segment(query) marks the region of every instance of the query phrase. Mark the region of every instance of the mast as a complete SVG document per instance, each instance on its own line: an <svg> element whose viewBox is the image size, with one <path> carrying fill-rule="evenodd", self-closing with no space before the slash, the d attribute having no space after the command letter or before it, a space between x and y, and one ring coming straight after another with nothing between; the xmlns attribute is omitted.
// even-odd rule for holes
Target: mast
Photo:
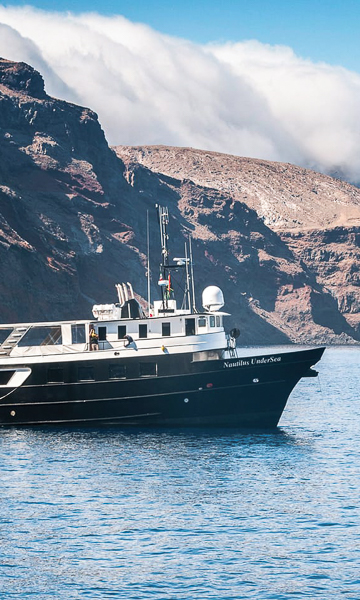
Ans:
<svg viewBox="0 0 360 600"><path fill-rule="evenodd" d="M186 240L185 243L185 259L186 279L186 289L187 303L189 311L191 312L191 297L190 282L189 261Z"/></svg>
<svg viewBox="0 0 360 600"><path fill-rule="evenodd" d="M168 240L167 226L169 222L168 208L157 205L155 206L158 210L158 215L160 230L161 250L162 260L160 266L160 275L159 284L161 288L162 300L162 305L164 311L168 308L168 295L166 292L165 288L167 284L167 280L169 263Z"/></svg>
<svg viewBox="0 0 360 600"><path fill-rule="evenodd" d="M195 296L194 277L193 270L193 263L192 246L191 237L189 234L189 241L190 261L190 275L192 290L192 307L191 311L192 313L196 313Z"/></svg>
<svg viewBox="0 0 360 600"><path fill-rule="evenodd" d="M169 237L167 230L169 222L169 217L168 208L157 205L158 217L160 230L161 250L162 259L160 265L160 275L158 283L161 288L162 304L162 312L174 311L173 304L169 310L169 302L170 294L172 294L170 274L172 270L177 271L185 268L186 280L186 287L184 296L187 300L188 308L190 314L196 313L193 273L191 238L189 234L189 251L185 240L185 258L173 258L174 264L170 264L169 259L168 243Z"/></svg>

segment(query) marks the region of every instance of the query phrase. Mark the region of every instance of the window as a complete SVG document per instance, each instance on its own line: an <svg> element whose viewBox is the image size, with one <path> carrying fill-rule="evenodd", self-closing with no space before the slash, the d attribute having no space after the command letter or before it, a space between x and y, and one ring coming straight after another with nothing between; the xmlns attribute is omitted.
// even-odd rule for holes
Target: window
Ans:
<svg viewBox="0 0 360 600"><path fill-rule="evenodd" d="M147 338L147 324L139 324L139 338Z"/></svg>
<svg viewBox="0 0 360 600"><path fill-rule="evenodd" d="M7 370L0 370L0 385L6 385L9 381L12 376L13 376L14 372L15 371Z"/></svg>
<svg viewBox="0 0 360 600"><path fill-rule="evenodd" d="M210 327L215 327L215 316L211 315L210 318Z"/></svg>
<svg viewBox="0 0 360 600"><path fill-rule="evenodd" d="M6 329L0 329L0 345L8 338L13 331L14 330L11 328Z"/></svg>
<svg viewBox="0 0 360 600"><path fill-rule="evenodd" d="M126 377L126 369L125 365L115 364L111 365L109 365L109 379L121 379Z"/></svg>
<svg viewBox="0 0 360 600"><path fill-rule="evenodd" d="M216 326L219 327L221 326L221 317L217 315L216 318Z"/></svg>
<svg viewBox="0 0 360 600"><path fill-rule="evenodd" d="M198 326L199 328L204 327L206 327L206 317L199 317L198 320Z"/></svg>
<svg viewBox="0 0 360 600"><path fill-rule="evenodd" d="M147 362L145 363L140 363L140 376L156 376L157 374L157 363Z"/></svg>
<svg viewBox="0 0 360 600"><path fill-rule="evenodd" d="M126 329L126 325L119 325L118 328L118 339L123 339L127 332Z"/></svg>
<svg viewBox="0 0 360 600"><path fill-rule="evenodd" d="M85 325L71 325L72 344L80 344L85 343Z"/></svg>
<svg viewBox="0 0 360 600"><path fill-rule="evenodd" d="M106 326L100 326L99 325L98 330L99 341L106 341L107 330Z"/></svg>
<svg viewBox="0 0 360 600"><path fill-rule="evenodd" d="M195 362L202 361L219 360L220 358L221 352L216 350L207 350L209 351L204 351L193 353L193 361Z"/></svg>
<svg viewBox="0 0 360 600"><path fill-rule="evenodd" d="M185 319L185 334L186 336L195 335L195 319L193 318L188 318L190 319Z"/></svg>
<svg viewBox="0 0 360 600"><path fill-rule="evenodd" d="M52 383L64 382L64 378L63 369L59 368L49 368L47 372L47 382Z"/></svg>
<svg viewBox="0 0 360 600"><path fill-rule="evenodd" d="M37 346L58 345L62 344L61 327L59 326L42 326L36 327L36 326L29 329L24 336L18 343L19 346Z"/></svg>
<svg viewBox="0 0 360 600"><path fill-rule="evenodd" d="M167 337L171 335L171 325L169 322L166 322L162 323L162 336L167 336Z"/></svg>
<svg viewBox="0 0 360 600"><path fill-rule="evenodd" d="M79 367L78 370L78 380L81 381L93 381L94 379L94 371L93 367L89 367L85 366L83 367Z"/></svg>

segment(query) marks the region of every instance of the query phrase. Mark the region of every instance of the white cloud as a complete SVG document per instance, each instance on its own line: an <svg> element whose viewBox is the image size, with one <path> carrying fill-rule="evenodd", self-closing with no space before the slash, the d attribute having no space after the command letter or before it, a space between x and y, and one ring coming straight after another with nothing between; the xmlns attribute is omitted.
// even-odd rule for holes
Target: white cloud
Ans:
<svg viewBox="0 0 360 600"><path fill-rule="evenodd" d="M43 73L49 94L91 107L97 112L110 144L163 144L179 146L190 146L240 155L292 162L327 172L340 169L352 181L360 181L360 121L357 114L360 101L360 75L343 69L298 58L289 47L269 46L255 41L202 46L183 40L163 35L142 24L133 23L120 16L106 17L91 13L76 16L70 13L42 12L29 7L19 8L0 6L0 55L6 58L28 62Z"/></svg>

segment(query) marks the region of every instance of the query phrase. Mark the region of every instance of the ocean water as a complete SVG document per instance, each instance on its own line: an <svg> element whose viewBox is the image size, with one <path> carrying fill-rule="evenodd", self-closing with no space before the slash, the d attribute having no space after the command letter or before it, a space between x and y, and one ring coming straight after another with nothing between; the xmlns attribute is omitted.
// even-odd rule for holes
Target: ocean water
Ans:
<svg viewBox="0 0 360 600"><path fill-rule="evenodd" d="M0 599L60 600L117 598L146 600L157 599L185 600L230 599L282 600L302 598L360 600L360 348L328 349L319 366L320 378L302 380L292 395L277 431L197 430L45 429L0 429L1 508L0 515Z"/></svg>

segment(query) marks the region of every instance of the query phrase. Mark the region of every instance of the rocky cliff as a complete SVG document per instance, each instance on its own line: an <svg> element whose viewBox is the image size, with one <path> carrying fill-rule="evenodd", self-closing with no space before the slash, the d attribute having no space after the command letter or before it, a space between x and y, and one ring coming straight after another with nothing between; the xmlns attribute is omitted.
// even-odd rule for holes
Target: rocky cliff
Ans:
<svg viewBox="0 0 360 600"><path fill-rule="evenodd" d="M291 341L306 343L356 343L360 341L359 276L360 190L340 181L298 167L195 150L160 147L125 147L109 148L96 116L90 109L77 106L47 96L41 75L25 64L0 59L0 321L5 322L89 317L93 303L116 301L114 283L130 280L141 298L146 297L146 218L149 210L153 299L157 296L159 249L155 203L168 205L171 217L169 228L173 256L183 254L185 237L192 234L197 290L214 283L222 287L229 313L228 327L240 326L243 343L285 343Z"/></svg>

